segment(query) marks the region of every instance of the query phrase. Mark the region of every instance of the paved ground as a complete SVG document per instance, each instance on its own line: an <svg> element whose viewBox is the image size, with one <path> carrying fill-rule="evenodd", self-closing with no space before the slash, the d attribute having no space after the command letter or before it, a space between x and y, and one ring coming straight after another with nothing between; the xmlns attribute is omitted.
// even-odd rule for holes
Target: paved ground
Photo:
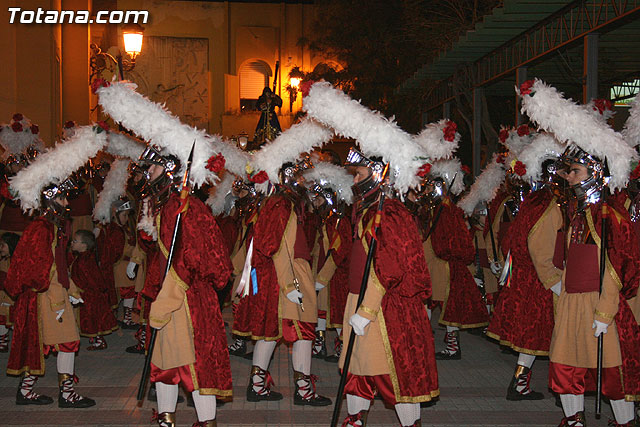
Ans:
<svg viewBox="0 0 640 427"><path fill-rule="evenodd" d="M534 366L532 388L545 392L546 400L531 402L508 402L504 396L517 359L514 355L502 353L497 345L483 338L466 333L461 333L463 356L461 361L444 361L438 363L441 397L435 406L422 409L422 426L556 426L562 416L562 411L554 405L555 401L546 388L548 360L537 360ZM88 343L85 338L76 361L76 373L81 378L77 388L80 393L95 399L98 403L93 409L58 409L56 404L42 407L17 407L14 402L18 378L5 376L0 378L0 425L72 425L95 426L149 425L152 405L146 401L141 409L136 406L135 394L143 361L143 357L124 353L124 347L133 344L133 331L119 331L107 337L109 348L103 352L91 353L84 350ZM332 407L322 408L299 407L292 404L293 387L290 348L278 346L271 367L277 390L286 396L281 402L249 403L244 399L250 365L250 361L232 356L232 367L234 382L234 399L218 410L218 425L231 427L250 426L329 426ZM336 365L314 359L312 371L322 377L317 387L319 393L334 399L339 379ZM394 411L386 408L381 400L376 400L369 416L369 426L399 426ZM38 392L57 397L56 359L50 356L47 360L47 375L37 383ZM601 421L593 419L594 398L586 398L589 426L605 426L611 413L609 405L605 405ZM184 403L178 405L177 417L180 426L190 426L196 419L195 410ZM437 351L443 348L444 330L434 324ZM0 366L6 366L7 354L0 354Z"/></svg>

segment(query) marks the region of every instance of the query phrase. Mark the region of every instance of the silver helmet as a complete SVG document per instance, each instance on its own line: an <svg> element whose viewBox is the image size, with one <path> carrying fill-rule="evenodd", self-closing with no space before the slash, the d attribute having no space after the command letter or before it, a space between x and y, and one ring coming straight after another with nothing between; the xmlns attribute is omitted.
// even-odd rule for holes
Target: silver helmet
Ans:
<svg viewBox="0 0 640 427"><path fill-rule="evenodd" d="M365 209L377 200L382 188L386 175L387 165L380 159L367 157L360 151L352 147L349 152L344 166L351 167L356 167L360 166L369 168L369 174L365 179L353 184L352 188L354 196L360 200L358 204L358 210Z"/></svg>
<svg viewBox="0 0 640 427"><path fill-rule="evenodd" d="M578 203L578 209L582 210L589 205L597 203L602 200L604 190L608 182L609 176L606 163L577 146L572 144L567 147L560 158L557 167L558 170L562 170L567 174L572 163L577 163L586 167L588 175L586 179L572 186L573 191Z"/></svg>

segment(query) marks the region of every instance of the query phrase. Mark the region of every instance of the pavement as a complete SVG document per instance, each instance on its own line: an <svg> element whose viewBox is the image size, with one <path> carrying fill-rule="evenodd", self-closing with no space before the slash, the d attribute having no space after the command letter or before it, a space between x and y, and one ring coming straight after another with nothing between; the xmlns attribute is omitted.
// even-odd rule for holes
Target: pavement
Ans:
<svg viewBox="0 0 640 427"><path fill-rule="evenodd" d="M439 379L441 396L436 404L421 410L422 426L557 426L563 416L562 411L555 406L555 399L547 388L548 360L540 357L533 366L532 389L545 393L545 399L538 401L510 402L505 399L506 390L517 360L515 353L503 353L497 343L463 331L460 335L463 360L438 362ZM88 340L83 337L81 349L76 358L76 374L81 378L75 389L81 394L95 399L98 405L87 409L59 409L57 405L20 407L15 405L15 395L19 381L18 377L0 376L0 425L67 426L149 426L154 404L145 400L141 408L137 407L136 392L143 364L143 356L125 353L124 349L134 343L134 330L120 330L106 337L109 348L98 352L87 352ZM251 362L242 358L231 356L231 363L234 382L234 399L218 409L218 425L231 427L260 426L329 426L333 406L320 408L293 406L294 388L290 346L278 345L270 369L275 382L274 389L284 394L284 399L278 402L247 402L245 396ZM320 377L317 387L318 393L335 399L339 381L337 365L314 358L311 371ZM399 426L394 410L385 407L381 400L374 400L368 419L368 426ZM46 361L46 375L38 381L35 391L57 398L56 356L49 356ZM610 406L604 403L601 420L594 419L594 398L587 396L585 404L588 427L606 426L608 418L612 418ZM179 426L189 426L197 420L195 410L182 403L177 406L176 417ZM444 348L444 329L437 325L436 318L432 323L438 351ZM6 366L8 353L0 353L0 366ZM230 309L224 311L224 320L231 321ZM341 420L346 416L346 402L343 402ZM333 343L334 332L329 332L328 342ZM328 345L331 354L333 346Z"/></svg>

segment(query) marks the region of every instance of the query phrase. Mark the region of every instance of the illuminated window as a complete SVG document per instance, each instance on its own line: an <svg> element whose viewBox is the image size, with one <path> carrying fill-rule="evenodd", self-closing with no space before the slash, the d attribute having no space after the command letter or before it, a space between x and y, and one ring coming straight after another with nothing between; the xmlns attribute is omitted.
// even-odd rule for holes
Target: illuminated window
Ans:
<svg viewBox="0 0 640 427"><path fill-rule="evenodd" d="M621 85L616 85L611 88L611 100L614 102L615 106L625 107L629 107L632 100L640 91L640 79L635 79L634 81L622 83Z"/></svg>
<svg viewBox="0 0 640 427"><path fill-rule="evenodd" d="M252 61L246 63L241 66L239 74L240 86L240 105L241 111L251 111L255 110L256 103L263 91L265 87L268 87L271 74L271 69L264 61Z"/></svg>

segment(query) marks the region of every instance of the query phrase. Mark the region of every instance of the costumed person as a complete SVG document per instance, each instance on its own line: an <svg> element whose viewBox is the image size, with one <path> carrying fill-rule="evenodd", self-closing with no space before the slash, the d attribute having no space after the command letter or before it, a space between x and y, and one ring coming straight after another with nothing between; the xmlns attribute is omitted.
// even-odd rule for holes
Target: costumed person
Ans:
<svg viewBox="0 0 640 427"><path fill-rule="evenodd" d="M477 253L477 263L480 268L473 276L484 289L485 301L490 314L498 291L498 281L492 270L488 254L491 253L492 259L502 259L499 244L493 229L487 225L489 222L499 225L500 221L496 222L489 215L489 206L493 206L497 209L497 203L501 203L504 199L504 193L500 188L505 178L505 159L503 154L494 155L481 174L477 176L468 193L463 196L457 204L469 219L471 230L481 229L473 234ZM495 204L490 204L493 200L499 200Z"/></svg>
<svg viewBox="0 0 640 427"><path fill-rule="evenodd" d="M108 301L108 283L105 281L97 262L96 239L92 231L88 230L79 230L74 233L71 243L71 250L74 255L70 265L71 278L82 295L83 302L78 309L78 323L81 336L90 338L90 346L86 349L90 351L103 350L107 348L107 342L103 337L118 329L117 323Z"/></svg>
<svg viewBox="0 0 640 427"><path fill-rule="evenodd" d="M32 219L30 215L22 210L9 190L9 180L19 171L28 165L44 147L44 142L39 138L39 127L20 113L15 113L8 125L0 125L0 145L3 149L2 160L5 166L4 176L0 184L0 232L11 232L21 235Z"/></svg>
<svg viewBox="0 0 640 427"><path fill-rule="evenodd" d="M460 160L437 160L422 170L425 178L423 197L430 208L427 218L423 225L423 247L431 278L433 292L431 296L431 307L442 307L439 323L446 326L445 343L447 348L435 354L437 360L459 360L461 356L459 330L484 327L488 324L489 318L481 293L472 274L467 266L475 261L475 250L471 235L464 220L463 211L452 202L452 196L460 194L464 187Z"/></svg>
<svg viewBox="0 0 640 427"><path fill-rule="evenodd" d="M79 348L80 341L71 303L81 303L80 294L68 274L66 259L66 249L70 235L67 193L74 190L75 184L68 180L58 184L51 184L43 189L43 202L44 216L37 218L25 230L17 246L7 276L4 290L16 300L14 307L14 334L6 372L11 375L23 375L16 397L16 405L40 405L53 403L53 399L32 391L39 375L45 375L44 356L50 352L57 352L57 365L59 389L58 406L62 408L84 408L96 405L94 400L79 395L75 390L74 357ZM24 179L28 179L29 169L25 170L11 181L13 185Z"/></svg>
<svg viewBox="0 0 640 427"><path fill-rule="evenodd" d="M315 254L312 269L314 274L315 288L318 293L318 317L312 357L324 359L337 364L341 353L343 316L348 290L349 255L351 251L351 238L352 230L350 221L346 214L347 206L352 203L351 176L344 168L325 162L314 162L314 168L304 173L312 206L322 221L314 249ZM335 353L328 356L326 346L326 328L336 329Z"/></svg>
<svg viewBox="0 0 640 427"><path fill-rule="evenodd" d="M256 191L254 182L238 179L233 182L233 192L237 198L234 203L234 208L241 226L231 254L234 271L234 281L232 289L236 289L241 278L248 250L253 237L254 227L257 220L262 199L262 195ZM231 355L240 356L249 355L247 347L248 346L246 337L233 335L234 340L228 347ZM231 297L232 310L235 317L240 305L248 303L248 299L242 298L232 294Z"/></svg>
<svg viewBox="0 0 640 427"><path fill-rule="evenodd" d="M401 195L420 184L417 173L426 158L448 157L457 147L456 138L442 141L442 129L439 125L429 126L415 139L378 113L374 113L325 81L303 86L303 108L309 116L332 128L339 135L357 140L362 152L351 149L346 164L354 169L354 220L354 237L350 258L349 289L343 321L344 345L348 347L352 329L356 336L346 378L345 392L348 414L343 426L364 426L371 401L379 393L387 405L393 405L402 426L420 426L420 403L430 401L439 395L433 336L424 302L431 294L429 272L425 261L417 226L407 209L397 200L386 198L380 212L379 207L387 167L395 190ZM365 272L365 264L375 228L377 247L369 272ZM361 286L366 281L363 303L357 306ZM342 352L339 365L344 370L346 352Z"/></svg>
<svg viewBox="0 0 640 427"><path fill-rule="evenodd" d="M622 426L634 425L634 402L640 393L640 373L638 369L640 354L640 330L626 301L637 293L640 275L640 262L637 250L638 241L627 213L615 209L606 200L607 189L619 190L626 185L631 168L630 162L638 159L636 152L624 142L622 136L588 114L583 107L563 98L555 89L536 79L523 83L518 91L522 99L523 110L539 128L553 133L557 140L568 144L561 158L563 175L573 190L576 207L569 212L570 223L566 241L565 263L550 349L549 387L559 394L565 416L561 422L561 426L585 426L584 392L595 389L598 337L602 336L603 346L602 371L602 394L610 400L615 419L609 425ZM600 250L605 250L604 264L600 262Z"/></svg>
<svg viewBox="0 0 640 427"><path fill-rule="evenodd" d="M563 227L563 215L552 187L556 161L564 149L551 134L541 133L536 135L529 145L522 150L510 171L511 179L520 179L530 184L533 191L525 197L520 207L520 212L510 226L507 239L503 241L512 258L510 275L500 294L487 332L488 336L519 353L517 365L507 391L506 400L541 400L545 395L530 389L531 369L537 356L548 356L554 322L554 293L560 294L562 270L556 267L553 262L558 233Z"/></svg>
<svg viewBox="0 0 640 427"><path fill-rule="evenodd" d="M371 402L376 394L380 394L385 403L394 406L402 426L420 426L420 402L429 401L439 395L433 336L423 301L430 297L430 281L428 268L424 258L417 228L409 212L398 200L385 199L382 212L376 212L382 192L384 164L352 149L346 164L354 169L354 197L359 199L354 207L355 215L354 239L350 258L349 289L344 316L345 346L348 342L353 327L356 338L345 389L348 413L344 425L364 427ZM365 264L376 220L380 223L376 237L377 245L362 305L356 306ZM341 353L339 367L343 368L345 354Z"/></svg>
<svg viewBox="0 0 640 427"><path fill-rule="evenodd" d="M273 92L269 87L265 87L261 95L258 99L256 105L256 109L262 112L255 131L253 143L257 147L267 142L273 141L281 132L281 129L275 109L277 107L282 107L282 101L281 97Z"/></svg>
<svg viewBox="0 0 640 427"><path fill-rule="evenodd" d="M11 308L14 303L4 290L4 286L8 269L10 264L10 259L14 252L19 240L19 235L9 232L0 235L0 353L6 353L9 349L9 328L11 325Z"/></svg>
<svg viewBox="0 0 640 427"><path fill-rule="evenodd" d="M147 280L157 281L161 288L150 308L149 323L152 328L158 329L156 341L152 356L151 379L157 389L158 414L157 421L160 426L174 426L179 383L192 394L199 420L198 426L216 426L216 396L226 397L231 395L231 375L223 323L215 290L225 286L231 273L232 267L219 229L208 208L195 197L182 197L175 191L179 176L180 162L176 156L162 154L151 146L141 156L139 167L147 167L147 191L153 201L152 213L157 229L159 251L149 260ZM182 213L174 256L169 274L163 278L178 211Z"/></svg>
<svg viewBox="0 0 640 427"><path fill-rule="evenodd" d="M44 355L57 351L57 363L59 390L58 406L62 408L83 408L95 405L95 401L80 395L74 390L74 383L78 381L74 371L74 357L79 348L80 340L72 306L82 302L79 292L68 275L67 248L71 233L67 195L78 188L69 177L106 144L106 133L98 126L87 126L79 129L75 135L44 154L39 156L26 168L17 173L11 180L11 189L25 212L41 208L44 214L32 222L25 230L16 248L7 276L5 289L9 295L16 298L14 309L14 332L7 370L9 375L23 375L15 402L20 405L52 403L52 398L38 394L33 391L37 376L45 374Z"/></svg>
<svg viewBox="0 0 640 427"><path fill-rule="evenodd" d="M332 132L311 120L305 119L279 135L276 139L254 154L249 170L250 180L263 188L275 185L275 193L263 200L249 240L246 259L236 291L242 298L235 313L233 329L234 334L256 340L253 353L253 360L247 391L247 400L251 402L281 400L283 395L271 389L273 381L268 370L271 357L279 340L293 344L292 355L294 390L293 405L327 406L331 404L331 400L316 393L314 378L311 374L312 346L315 335L317 316L317 300L311 268L311 255L305 232L306 190L303 184L302 171L312 166L307 158L298 160L301 153L306 152L330 139Z"/></svg>

